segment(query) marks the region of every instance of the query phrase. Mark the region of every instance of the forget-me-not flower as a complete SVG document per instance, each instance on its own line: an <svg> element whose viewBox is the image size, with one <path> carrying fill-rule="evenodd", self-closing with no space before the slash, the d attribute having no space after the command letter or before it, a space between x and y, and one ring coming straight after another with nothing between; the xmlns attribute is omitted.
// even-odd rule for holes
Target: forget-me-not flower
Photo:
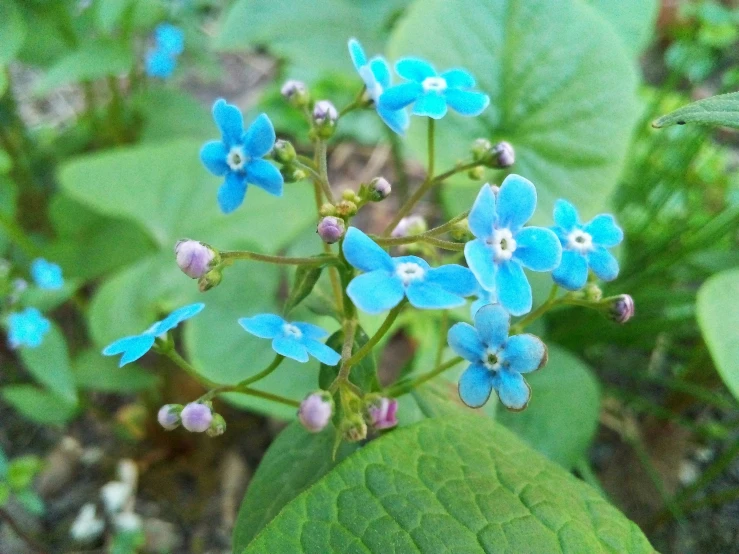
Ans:
<svg viewBox="0 0 739 554"><path fill-rule="evenodd" d="M213 106L213 115L222 135L222 140L207 142L200 151L201 160L210 172L218 176L225 176L225 180L218 192L218 201L222 211L228 214L240 206L244 199L248 184L253 184L276 196L282 195L284 181L282 176L276 167L262 158L272 150L276 138L273 126L266 114L259 115L245 132L241 111L236 106L228 104L224 99L218 99Z"/></svg>
<svg viewBox="0 0 739 554"><path fill-rule="evenodd" d="M496 296L495 292L488 291L480 286L479 285L474 294L478 298L471 304L470 311L471 316L473 320L478 310L484 306L489 304L496 303Z"/></svg>
<svg viewBox="0 0 739 554"><path fill-rule="evenodd" d="M64 281L61 268L56 264L49 262L42 258L36 258L31 264L30 271L33 279L37 286L43 289L53 290L57 290L63 287Z"/></svg>
<svg viewBox="0 0 739 554"><path fill-rule="evenodd" d="M489 96L481 92L470 90L476 83L472 75L463 69L455 68L439 74L433 66L424 60L413 58L406 58L398 61L395 66L396 73L409 81L385 89L380 98L380 107L384 109L397 110L413 104L412 114L439 119L445 116L449 107L465 116L477 116L490 104Z"/></svg>
<svg viewBox="0 0 739 554"><path fill-rule="evenodd" d="M352 38L348 43L349 52L354 66L365 84L367 93L374 103L378 114L391 130L398 134L403 135L409 126L409 116L405 109L390 109L380 105L379 99L382 94L392 83L390 68L386 60L381 56L376 56L368 60L361 45L356 39Z"/></svg>
<svg viewBox="0 0 739 554"><path fill-rule="evenodd" d="M560 199L555 204L553 216L556 225L552 228L559 238L563 249L561 263L553 272L552 277L557 284L569 290L578 290L586 284L589 267L601 280L610 281L618 277L619 267L617 260L607 249L618 245L623 239L623 232L610 214L600 214L585 224L581 224L576 208L566 200Z"/></svg>
<svg viewBox="0 0 739 554"><path fill-rule="evenodd" d="M164 334L178 326L182 322L200 313L206 305L202 303L196 303L179 308L162 320L155 323L148 329L140 334L122 338L107 346L102 352L106 357L123 353L118 367L123 366L140 358L149 351L154 344L157 337Z"/></svg>
<svg viewBox="0 0 739 554"><path fill-rule="evenodd" d="M496 195L488 184L484 185L478 195L468 217L470 230L476 238L465 245L465 255L468 265L483 288L495 293L495 299L513 315L522 315L530 311L532 306L532 291L523 268L538 271L551 271L559 265L561 257L561 246L557 237L551 230L538 227L522 227L533 216L537 200L535 187L531 182L518 175L513 174L506 177Z"/></svg>
<svg viewBox="0 0 739 554"><path fill-rule="evenodd" d="M146 71L149 76L165 79L170 77L176 67L177 62L177 58L184 50L184 33L180 28L168 23L163 23L158 25L154 32L155 46L147 52L146 61Z"/></svg>
<svg viewBox="0 0 739 554"><path fill-rule="evenodd" d="M38 309L30 307L22 311L10 314L8 318L9 329L8 334L8 343L10 348L17 348L21 346L25 346L35 348L42 344L44 336L51 330L51 324L41 313Z"/></svg>
<svg viewBox="0 0 739 554"><path fill-rule="evenodd" d="M460 397L465 404L473 408L479 408L486 403L493 389L497 392L502 403L509 409L519 411L525 409L530 399L531 389L521 374L534 371L544 366L547 361L547 349L543 342L536 336L529 334L509 336L510 316L499 303L481 307L474 317L474 327L466 323L457 323L448 331L448 343L455 352L471 363L461 376L458 387Z"/></svg>
<svg viewBox="0 0 739 554"><path fill-rule="evenodd" d="M330 334L318 326L303 322L288 322L279 316L272 314L261 314L248 318L241 318L237 321L246 331L258 337L272 340L272 348L278 354L303 363L308 362L309 354L324 364L332 366L336 365L341 359L340 355L321 341Z"/></svg>
<svg viewBox="0 0 739 554"><path fill-rule="evenodd" d="M347 294L360 309L373 315L395 307L406 297L412 306L423 309L449 309L465 304L464 297L473 294L477 285L474 276L467 268L454 264L433 268L424 260L415 256L392 257L359 229L352 227L347 231L343 244L343 253L346 259L351 265L365 273L354 278L347 287Z"/></svg>

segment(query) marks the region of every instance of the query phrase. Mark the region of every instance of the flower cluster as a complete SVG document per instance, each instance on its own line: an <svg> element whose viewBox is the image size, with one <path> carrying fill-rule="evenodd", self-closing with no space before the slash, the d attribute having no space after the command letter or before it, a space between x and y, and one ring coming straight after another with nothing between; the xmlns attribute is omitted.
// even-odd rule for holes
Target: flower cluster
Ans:
<svg viewBox="0 0 739 554"><path fill-rule="evenodd" d="M164 79L169 78L175 70L177 64L177 60L184 50L184 33L180 28L168 23L162 23L156 27L154 34L154 46L147 53L145 66L148 76Z"/></svg>

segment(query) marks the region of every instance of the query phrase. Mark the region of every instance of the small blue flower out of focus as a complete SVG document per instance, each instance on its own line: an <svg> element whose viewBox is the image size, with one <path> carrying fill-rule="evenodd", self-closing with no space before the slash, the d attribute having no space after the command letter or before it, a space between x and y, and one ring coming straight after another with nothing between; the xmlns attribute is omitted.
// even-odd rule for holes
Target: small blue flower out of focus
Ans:
<svg viewBox="0 0 739 554"><path fill-rule="evenodd" d="M383 57L377 55L368 61L361 44L353 38L348 41L349 52L354 66L365 84L369 97L373 100L378 114L391 130L400 135L404 134L409 125L409 116L405 109L394 110L381 106L379 100L382 93L393 83L389 65Z"/></svg>
<svg viewBox="0 0 739 554"><path fill-rule="evenodd" d="M37 286L43 289L53 290L57 290L63 287L64 281L61 268L56 264L49 262L42 258L37 258L32 263L30 269L31 275Z"/></svg>
<svg viewBox="0 0 739 554"><path fill-rule="evenodd" d="M474 327L466 323L457 323L448 331L448 343L455 352L471 363L461 376L458 387L460 397L465 404L472 408L479 408L486 403L493 389L497 392L502 403L509 409L516 411L525 409L531 397L531 390L521 374L534 371L544 366L547 361L547 350L545 344L536 336L529 334L522 334L509 337L510 316L504 308L498 304L483 306L476 314Z"/></svg>
<svg viewBox="0 0 739 554"><path fill-rule="evenodd" d="M415 58L406 58L398 61L395 66L396 73L409 81L391 87L384 91L380 98L380 107L384 109L397 110L413 104L413 114L439 119L446 115L448 107L465 116L478 116L489 104L490 100L487 94L470 90L476 83L472 75L462 69L451 69L439 74L431 64L423 60Z"/></svg>
<svg viewBox="0 0 739 554"><path fill-rule="evenodd" d="M505 178L497 194L487 184L482 187L468 217L470 230L476 238L465 245L465 255L468 265L483 288L495 294L495 300L513 315L522 315L530 311L532 306L532 291L523 267L536 271L551 271L559 265L561 258L561 246L557 237L551 230L538 227L522 227L533 215L537 201L536 190L532 183L520 176L513 174Z"/></svg>
<svg viewBox="0 0 739 554"><path fill-rule="evenodd" d="M202 303L196 303L179 308L174 311L164 319L157 322L141 334L122 338L108 345L102 352L106 357L123 353L118 367L123 366L140 358L149 351L154 344L156 338L174 328L182 322L200 313L206 305Z"/></svg>
<svg viewBox="0 0 739 554"><path fill-rule="evenodd" d="M328 332L317 326L308 323L300 322L289 323L279 316L272 314L262 314L247 318L241 318L237 321L246 331L258 337L266 339L272 339L272 348L278 354L303 363L309 361L309 354L324 364L332 366L336 365L341 359L341 355L320 341L328 336Z"/></svg>
<svg viewBox="0 0 739 554"><path fill-rule="evenodd" d="M146 63L146 71L149 76L165 79L170 77L176 67L177 62L177 58L184 50L184 33L180 28L168 23L161 23L154 31L155 47L151 49L147 52Z"/></svg>
<svg viewBox="0 0 739 554"><path fill-rule="evenodd" d="M352 226L347 232L343 245L343 253L346 259L352 266L365 272L352 280L347 288L347 294L360 309L371 314L376 314L395 307L406 297L412 306L422 309L448 309L463 305L465 297L473 294L477 287L474 276L467 268L454 264L433 268L424 260L415 256L392 257L360 230Z"/></svg>
<svg viewBox="0 0 739 554"><path fill-rule="evenodd" d="M222 211L227 214L233 211L242 204L249 184L253 184L276 196L282 196L284 180L277 168L262 158L272 150L276 138L273 126L266 114L259 115L245 132L242 114L236 106L228 104L224 99L218 99L213 106L213 115L222 135L222 141L211 141L205 144L200 152L201 161L212 174L226 177L218 192L218 201Z"/></svg>
<svg viewBox="0 0 739 554"><path fill-rule="evenodd" d="M586 284L589 267L602 281L611 281L619 275L619 265L615 258L607 249L618 245L623 239L623 232L610 214L600 214L586 224L581 224L577 210L570 202L560 199L555 204L553 217L556 225L552 228L559 238L563 249L561 264L552 273L553 280L559 285L568 290L578 290Z"/></svg>
<svg viewBox="0 0 739 554"><path fill-rule="evenodd" d="M9 329L8 334L8 341L9 347L13 349L23 346L34 348L40 346L43 341L44 336L48 333L51 328L50 322L44 317L38 309L29 307L22 311L10 314L8 318Z"/></svg>

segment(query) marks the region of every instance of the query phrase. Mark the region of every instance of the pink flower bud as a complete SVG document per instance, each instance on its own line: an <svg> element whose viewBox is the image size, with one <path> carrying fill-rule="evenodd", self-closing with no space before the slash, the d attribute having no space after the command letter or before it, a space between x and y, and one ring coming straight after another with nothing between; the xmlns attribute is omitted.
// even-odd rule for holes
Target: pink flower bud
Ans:
<svg viewBox="0 0 739 554"><path fill-rule="evenodd" d="M313 112L313 119L316 124L321 125L325 124L331 126L335 124L338 119L338 112L334 105L329 100L323 100L316 102Z"/></svg>
<svg viewBox="0 0 739 554"><path fill-rule="evenodd" d="M189 431L194 432L205 432L210 427L213 417L211 410L207 405L195 402L186 405L183 409L180 416L183 427Z"/></svg>
<svg viewBox="0 0 739 554"><path fill-rule="evenodd" d="M426 231L428 227L426 220L420 215L412 215L407 217L402 218L392 233L391 236L396 238L410 236L420 234Z"/></svg>
<svg viewBox="0 0 739 554"><path fill-rule="evenodd" d="M379 401L372 405L368 409L372 425L375 429L379 430L391 428L397 425L397 413L398 403L396 399L393 398L389 399L384 397L379 399Z"/></svg>
<svg viewBox="0 0 739 554"><path fill-rule="evenodd" d="M369 185L369 189L371 194L370 199L375 202L380 201L386 198L390 195L392 189L390 184L385 178L381 177L377 177L371 181Z"/></svg>
<svg viewBox="0 0 739 554"><path fill-rule="evenodd" d="M161 407L157 417L159 424L166 430L172 430L178 427L180 423L180 414L183 408L182 405L176 404L169 404Z"/></svg>
<svg viewBox="0 0 739 554"><path fill-rule="evenodd" d="M301 403L298 413L299 420L305 429L312 433L317 433L324 429L328 424L332 416L333 410L333 401L329 393L321 391L308 395Z"/></svg>
<svg viewBox="0 0 739 554"><path fill-rule="evenodd" d="M188 276L194 279L198 279L207 273L216 257L216 253L212 248L205 244L198 241L186 239L178 241L175 246L175 251L177 264L182 271Z"/></svg>
<svg viewBox="0 0 739 554"><path fill-rule="evenodd" d="M633 299L629 294L623 294L609 298L610 302L608 313L610 319L618 323L623 324L633 317L635 313L635 307Z"/></svg>
<svg viewBox="0 0 739 554"><path fill-rule="evenodd" d="M515 162L515 151L512 145L508 142L502 141L495 145L492 150L494 167L505 168L512 166Z"/></svg>
<svg viewBox="0 0 739 554"><path fill-rule="evenodd" d="M281 93L283 97L290 100L294 100L301 99L307 96L307 90L306 85L302 81L294 80L287 80L281 88Z"/></svg>
<svg viewBox="0 0 739 554"><path fill-rule="evenodd" d="M332 244L341 239L345 231L345 224L342 219L332 216L328 216L321 219L317 227L317 232L320 238L327 244Z"/></svg>

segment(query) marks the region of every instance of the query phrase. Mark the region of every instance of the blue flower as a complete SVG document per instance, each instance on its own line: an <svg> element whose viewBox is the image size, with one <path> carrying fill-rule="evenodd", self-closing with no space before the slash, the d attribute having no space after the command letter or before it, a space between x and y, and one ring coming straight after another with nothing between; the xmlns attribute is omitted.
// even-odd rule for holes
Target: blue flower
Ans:
<svg viewBox="0 0 739 554"><path fill-rule="evenodd" d="M123 366L140 358L149 351L154 344L157 337L176 327L182 322L200 313L206 305L202 303L196 303L179 308L174 311L164 319L157 322L141 334L122 338L107 346L102 352L106 357L123 353L118 367Z"/></svg>
<svg viewBox="0 0 739 554"><path fill-rule="evenodd" d="M378 114L391 130L400 135L404 134L409 125L409 117L405 109L389 109L380 105L379 99L382 94L392 83L390 68L386 60L380 56L376 56L368 61L361 45L356 39L352 38L348 43L349 50L352 61L357 71L365 84L368 94L374 103Z"/></svg>
<svg viewBox="0 0 739 554"><path fill-rule="evenodd" d="M607 249L618 245L623 239L623 232L610 214L600 214L586 224L581 224L576 208L570 202L560 199L555 204L553 217L556 225L552 228L559 238L563 249L561 262L551 275L557 284L569 290L578 290L586 284L589 267L602 281L610 281L616 278L619 272L619 265L615 258Z"/></svg>
<svg viewBox="0 0 739 554"><path fill-rule="evenodd" d="M61 268L56 264L49 262L42 258L37 258L32 263L30 269L32 277L38 287L44 289L57 290L63 287L64 281Z"/></svg>
<svg viewBox="0 0 739 554"><path fill-rule="evenodd" d="M502 403L509 409L517 411L525 409L531 397L531 389L521 374L534 371L544 366L547 361L547 350L545 344L536 336L529 334L522 334L509 337L510 316L504 308L498 304L492 304L481 308L476 314L474 327L466 323L457 323L448 331L448 343L455 352L471 363L461 376L458 387L460 397L465 404L473 408L479 408L486 403L493 389L497 392Z"/></svg>
<svg viewBox="0 0 739 554"><path fill-rule="evenodd" d="M396 73L409 81L389 88L383 92L380 98L380 105L383 109L398 110L414 103L413 114L439 119L445 116L448 107L465 116L477 116L489 105L490 99L485 93L467 90L475 86L475 79L464 69L452 69L439 74L432 65L422 59L408 58L398 61L395 66Z"/></svg>
<svg viewBox="0 0 739 554"><path fill-rule="evenodd" d="M51 328L50 322L42 316L41 312L35 308L27 308L21 312L12 313L8 319L9 326L8 341L10 348L16 348L20 346L25 346L33 348L40 346L45 336Z"/></svg>
<svg viewBox="0 0 739 554"><path fill-rule="evenodd" d="M340 361L341 355L320 341L330 334L318 326L302 322L289 323L279 316L272 314L261 314L248 318L242 318L237 321L248 332L258 337L272 340L272 348L276 353L303 363L307 362L310 354L324 364L334 366Z"/></svg>
<svg viewBox="0 0 739 554"><path fill-rule="evenodd" d="M503 182L496 196L490 185L484 185L479 193L468 218L470 230L476 238L465 245L465 255L468 265L483 288L494 293L494 299L513 315L522 315L530 311L532 306L532 291L523 268L538 271L551 271L557 267L561 258L561 246L557 237L551 230L538 227L522 227L533 216L537 200L535 186L519 175L509 175Z"/></svg>
<svg viewBox="0 0 739 554"><path fill-rule="evenodd" d="M403 256L393 258L359 229L352 227L347 231L343 246L343 254L348 262L365 273L354 278L347 287L347 294L360 309L373 315L395 307L405 296L413 307L424 309L449 309L465 304L464 297L473 294L478 285L469 269L453 264L433 268L424 260L415 256Z"/></svg>
<svg viewBox="0 0 739 554"><path fill-rule="evenodd" d="M495 293L478 286L478 287L474 294L478 298L471 304L470 311L471 316L474 320L474 318L478 310L484 306L489 304L496 303Z"/></svg>
<svg viewBox="0 0 739 554"><path fill-rule="evenodd" d="M222 135L222 141L210 141L203 146L200 153L201 160L210 172L218 176L225 176L225 181L218 191L218 201L223 213L230 213L242 204L247 190L247 184L253 184L276 196L282 196L284 180L277 168L262 158L271 151L275 143L275 131L269 118L263 113L244 132L242 115L238 107L228 104L224 99L218 99L213 106L213 115Z"/></svg>
<svg viewBox="0 0 739 554"><path fill-rule="evenodd" d="M184 32L177 26L167 23L162 23L155 28L154 35L157 48L171 55L176 56L180 55L184 50Z"/></svg>
<svg viewBox="0 0 739 554"><path fill-rule="evenodd" d="M165 79L170 77L176 67L176 58L161 49L152 49L147 52L146 61L146 73L150 76Z"/></svg>

